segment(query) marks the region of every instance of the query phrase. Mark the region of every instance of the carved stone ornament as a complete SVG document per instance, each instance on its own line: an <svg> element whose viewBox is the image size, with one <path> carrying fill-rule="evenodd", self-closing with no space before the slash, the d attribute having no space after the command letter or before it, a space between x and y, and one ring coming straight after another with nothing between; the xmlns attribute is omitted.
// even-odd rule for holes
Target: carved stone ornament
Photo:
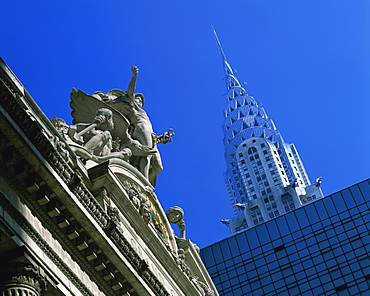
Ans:
<svg viewBox="0 0 370 296"><path fill-rule="evenodd" d="M108 215L114 223L118 223L119 221L119 212L117 208L116 207L108 206L107 210L108 214Z"/></svg>
<svg viewBox="0 0 370 296"><path fill-rule="evenodd" d="M209 288L206 284L200 281L196 278L193 277L192 281L198 289L200 292L201 290L202 295L207 296L214 296L214 291Z"/></svg>
<svg viewBox="0 0 370 296"><path fill-rule="evenodd" d="M178 254L177 263L183 272L188 276L190 276L190 270L188 266L186 265L185 260L185 254L184 250L180 248L178 251Z"/></svg>
<svg viewBox="0 0 370 296"><path fill-rule="evenodd" d="M8 114L12 114L17 125L28 137L31 143L38 148L40 153L48 162L69 188L98 225L104 229L112 219L102 208L85 184L77 170L73 167L75 158L75 154L70 154L68 160L63 157L63 137L57 136L51 138L49 134L42 130L42 126L30 118L29 113L25 112L24 108L8 91L4 90L0 79L0 96L5 100L0 100L0 104ZM86 261L84 266L90 273L91 278L101 286L108 296L113 294L108 293L113 289L88 262L80 251L75 246L48 214L42 210L42 206L35 200L38 191L32 192L24 187L24 182L19 182L19 178L24 178L25 174L19 174L16 178L9 168L13 166L20 158L16 149L12 146L12 161L2 164L0 175L4 178L27 200L28 204L34 208L36 212L41 214L43 218L51 220L46 223L52 232L61 233L60 239L72 250L79 260ZM46 284L37 269L28 264L15 267L8 262L0 268L0 296L40 296L46 288ZM20 226L64 274L81 293L81 295L93 296L90 290L54 250L32 226L23 215L19 213L0 191L0 204ZM141 270L141 259L125 238L119 227L113 227L108 235L122 251L126 258L136 270ZM145 270L144 280L152 285L156 295L170 295L151 270ZM38 181L42 180L36 171ZM71 147L65 146L68 153ZM46 182L43 188L48 186ZM17 157L13 156L16 152Z"/></svg>
<svg viewBox="0 0 370 296"><path fill-rule="evenodd" d="M147 197L143 194L139 194L140 205L140 209L139 212L146 223L148 223L150 222L152 210L149 202L148 201Z"/></svg>
<svg viewBox="0 0 370 296"><path fill-rule="evenodd" d="M46 290L46 281L40 274L39 270L34 266L30 264L17 262L6 263L1 272L1 278L3 279L2 286L2 295L5 296L19 295L20 296L40 296L42 292Z"/></svg>

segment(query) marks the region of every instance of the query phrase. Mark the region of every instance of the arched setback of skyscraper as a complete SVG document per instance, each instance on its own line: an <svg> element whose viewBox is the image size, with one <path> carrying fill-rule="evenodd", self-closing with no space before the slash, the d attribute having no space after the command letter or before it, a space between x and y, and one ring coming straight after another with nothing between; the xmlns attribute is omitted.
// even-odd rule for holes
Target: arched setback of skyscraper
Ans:
<svg viewBox="0 0 370 296"><path fill-rule="evenodd" d="M224 175L226 185L235 215L234 219L220 220L228 226L231 234L252 227L281 215L323 196L320 186L321 182L320 178L311 183L297 150L294 145L286 143L277 129L272 119L268 117L263 107L253 97L248 95L246 91L240 84L226 58L216 33L214 30L223 61L226 78L227 100L224 112L225 119L222 126L224 135L225 158L227 165L227 169Z"/></svg>

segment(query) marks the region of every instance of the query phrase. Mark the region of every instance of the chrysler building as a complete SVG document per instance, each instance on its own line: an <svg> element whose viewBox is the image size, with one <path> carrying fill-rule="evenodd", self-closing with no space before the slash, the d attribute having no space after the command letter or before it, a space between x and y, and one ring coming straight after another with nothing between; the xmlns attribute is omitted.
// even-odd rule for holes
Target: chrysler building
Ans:
<svg viewBox="0 0 370 296"><path fill-rule="evenodd" d="M321 178L311 183L295 145L286 143L271 118L269 118L262 105L251 96L247 94L246 90L241 86L232 69L227 61L216 32L214 32L222 58L226 79L227 94L224 112L224 121L222 127L224 135L223 141L225 149L225 156L227 167L224 177L227 189L235 216L234 218L220 221L227 225L231 234L250 228L288 212L323 196L320 186Z"/></svg>

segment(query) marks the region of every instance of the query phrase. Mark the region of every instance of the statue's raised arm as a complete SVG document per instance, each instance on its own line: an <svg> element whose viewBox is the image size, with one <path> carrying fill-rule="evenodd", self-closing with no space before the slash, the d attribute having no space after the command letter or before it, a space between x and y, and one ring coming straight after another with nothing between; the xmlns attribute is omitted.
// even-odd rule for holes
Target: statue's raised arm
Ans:
<svg viewBox="0 0 370 296"><path fill-rule="evenodd" d="M127 92L126 92L129 97L132 98L134 97L135 87L136 89L136 82L138 74L138 67L134 66L131 67L132 76L130 82L128 86Z"/></svg>
<svg viewBox="0 0 370 296"><path fill-rule="evenodd" d="M131 78L126 92L119 89L113 89L106 93L100 91L96 92L91 96L79 90L72 89L71 98L72 115L74 119L74 123L83 124L85 129L77 131L76 136L90 135L94 129L103 130L102 136L109 133L111 139L110 142L114 143L110 152L118 152L128 148L132 151L132 156L129 161L131 165L137 168L149 181L154 187L156 183L156 177L163 169L160 155L156 146L160 143L164 144L170 142L173 135L172 129L170 129L162 135L158 136L154 133L151 122L143 107L145 99L143 94L139 93L135 93L138 74L138 67L132 65L131 70ZM112 120L114 128L106 128L99 122L94 117L95 112L101 108L110 110L112 114ZM96 137L87 144L86 140L84 143L88 148L93 147L108 146L100 138ZM89 127L84 126L89 123Z"/></svg>

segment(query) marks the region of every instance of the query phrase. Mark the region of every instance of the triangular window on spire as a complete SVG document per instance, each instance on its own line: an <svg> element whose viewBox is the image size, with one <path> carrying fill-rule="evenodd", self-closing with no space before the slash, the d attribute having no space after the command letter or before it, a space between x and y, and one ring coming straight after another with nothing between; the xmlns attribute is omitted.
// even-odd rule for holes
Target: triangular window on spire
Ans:
<svg viewBox="0 0 370 296"><path fill-rule="evenodd" d="M246 122L243 121L242 128L243 129L247 129L249 127Z"/></svg>
<svg viewBox="0 0 370 296"><path fill-rule="evenodd" d="M230 99L230 100L234 99L234 94L235 96L234 91L231 87L227 88L229 89L227 95Z"/></svg>
<svg viewBox="0 0 370 296"><path fill-rule="evenodd" d="M237 108L242 106L239 102L238 100L236 106Z"/></svg>
<svg viewBox="0 0 370 296"><path fill-rule="evenodd" d="M254 121L254 126L259 126L259 125L256 119Z"/></svg>
<svg viewBox="0 0 370 296"><path fill-rule="evenodd" d="M254 114L251 108L250 109L250 110L248 114L249 115L254 115Z"/></svg>
<svg viewBox="0 0 370 296"><path fill-rule="evenodd" d="M233 79L229 76L228 78L227 76L227 82L226 80L227 88L228 90L232 89L234 85Z"/></svg>
<svg viewBox="0 0 370 296"><path fill-rule="evenodd" d="M233 117L229 117L231 118L231 123L234 123L236 121Z"/></svg>

